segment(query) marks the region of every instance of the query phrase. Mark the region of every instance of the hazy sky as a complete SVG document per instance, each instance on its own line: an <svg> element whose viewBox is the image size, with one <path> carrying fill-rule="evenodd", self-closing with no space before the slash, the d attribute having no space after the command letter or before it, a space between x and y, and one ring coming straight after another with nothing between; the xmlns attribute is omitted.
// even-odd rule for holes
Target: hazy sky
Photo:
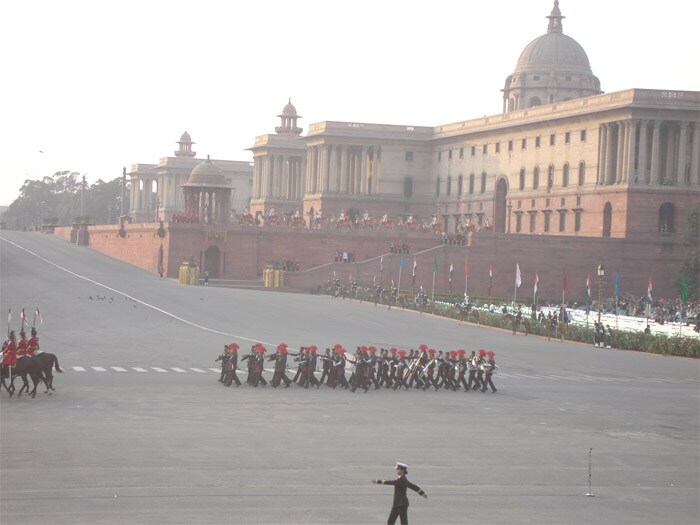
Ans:
<svg viewBox="0 0 700 525"><path fill-rule="evenodd" d="M171 156L182 131L190 132L199 158L252 160L249 148L257 135L274 132L278 115L290 96L302 118L300 125L329 120L415 125L443 124L502 112L501 89L527 43L545 33L553 0L430 1L384 0L324 1L122 0L118 1L16 0L4 3L0 29L0 47L3 51L3 80L0 84L0 205L14 201L25 179L38 179L64 169L86 174L88 181L111 180L134 163L156 163L160 157ZM700 90L700 3L694 1L560 0L564 32L582 44L605 92L634 88Z"/></svg>

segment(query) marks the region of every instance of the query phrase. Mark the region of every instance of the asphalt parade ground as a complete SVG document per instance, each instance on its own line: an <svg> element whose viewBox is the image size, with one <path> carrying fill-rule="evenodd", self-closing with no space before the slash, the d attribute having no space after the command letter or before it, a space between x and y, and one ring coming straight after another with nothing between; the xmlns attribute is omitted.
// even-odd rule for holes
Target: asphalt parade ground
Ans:
<svg viewBox="0 0 700 525"><path fill-rule="evenodd" d="M386 523L392 500L392 487L372 485L370 479L392 479L395 460L409 464L409 479L427 492L429 500L409 492L411 524L697 524L700 520L700 448L699 444L700 370L698 361L552 341L359 302L298 294L185 286L46 234L0 231L0 312L13 311L12 327L18 332L21 307L25 307L30 325L38 304L43 322L36 321L42 350L56 354L65 373L55 375L53 396L40 387L35 399L0 394L0 524L255 524ZM239 342L242 356L254 342L263 342L271 353L280 341L292 348L314 344L322 350L339 342L350 350L360 345L413 349L423 342L437 349L493 350L501 372L493 378L499 392L404 391L282 388L225 387L218 382L216 358L228 342Z"/></svg>

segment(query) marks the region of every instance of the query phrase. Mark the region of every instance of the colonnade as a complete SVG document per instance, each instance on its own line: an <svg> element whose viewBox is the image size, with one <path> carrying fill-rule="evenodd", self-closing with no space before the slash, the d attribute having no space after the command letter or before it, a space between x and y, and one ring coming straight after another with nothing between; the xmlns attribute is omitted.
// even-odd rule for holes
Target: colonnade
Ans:
<svg viewBox="0 0 700 525"><path fill-rule="evenodd" d="M598 185L626 184L631 183L653 185L691 186L700 186L700 123L684 121L670 121L643 119L632 119L600 124Z"/></svg>
<svg viewBox="0 0 700 525"><path fill-rule="evenodd" d="M381 149L376 147L324 144L307 147L305 158L286 155L268 155L256 157L254 172L253 199L268 198L275 198L292 200L303 199L305 195L327 194L331 193L351 195L371 195L379 193L381 176Z"/></svg>
<svg viewBox="0 0 700 525"><path fill-rule="evenodd" d="M269 155L256 157L254 165L253 190L252 194L254 199L270 197L293 200L303 198L304 190L304 175L306 168L306 162L301 156L282 155Z"/></svg>
<svg viewBox="0 0 700 525"><path fill-rule="evenodd" d="M130 182L130 214L134 216L138 219L146 214L154 213L155 203L151 202L153 190L153 183L157 179L154 177L132 176Z"/></svg>
<svg viewBox="0 0 700 525"><path fill-rule="evenodd" d="M185 214L198 217L200 222L222 225L229 223L229 206L231 191L228 189L216 189L216 190L201 188L184 188Z"/></svg>
<svg viewBox="0 0 700 525"><path fill-rule="evenodd" d="M306 194L324 194L332 193L350 195L371 195L380 193L381 169L381 148L370 146L360 146L325 144L308 147L307 152L307 177L305 189Z"/></svg>

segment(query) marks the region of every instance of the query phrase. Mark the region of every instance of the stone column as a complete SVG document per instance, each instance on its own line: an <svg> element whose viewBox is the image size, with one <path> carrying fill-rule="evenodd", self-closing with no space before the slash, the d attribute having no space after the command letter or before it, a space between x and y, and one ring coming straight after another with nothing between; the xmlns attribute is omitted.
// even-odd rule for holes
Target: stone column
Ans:
<svg viewBox="0 0 700 525"><path fill-rule="evenodd" d="M647 160L647 130L648 120L642 119L640 122L639 149L638 170L638 182L643 183L647 183L646 158Z"/></svg>
<svg viewBox="0 0 700 525"><path fill-rule="evenodd" d="M661 120L653 120L653 131L652 138L651 157L650 180L651 185L657 185L660 183L659 176L659 158L660 136L660 130Z"/></svg>
<svg viewBox="0 0 700 525"><path fill-rule="evenodd" d="M675 147L676 135L676 124L667 123L667 138L666 159L666 163L663 183L670 181L673 185L677 184L675 177L674 163L677 159L677 155Z"/></svg>
<svg viewBox="0 0 700 525"><path fill-rule="evenodd" d="M636 147L636 135L638 120L632 119L629 123L629 130L627 139L627 150L626 154L627 160L626 159L627 168L625 174L625 182L635 181L635 169Z"/></svg>
<svg viewBox="0 0 700 525"><path fill-rule="evenodd" d="M302 157L297 185L297 194L296 198L303 199L305 194L304 189L306 184L306 180L308 176L308 155L306 159Z"/></svg>
<svg viewBox="0 0 700 525"><path fill-rule="evenodd" d="M599 132L599 145L598 168L598 176L596 184L599 185L604 185L606 178L606 161L608 133L608 123L604 123L600 125Z"/></svg>
<svg viewBox="0 0 700 525"><path fill-rule="evenodd" d="M315 194L316 192L318 176L318 147L314 146L312 149L311 160L312 164L310 172L311 178L309 186L309 193Z"/></svg>
<svg viewBox="0 0 700 525"><path fill-rule="evenodd" d="M615 183L621 183L623 175L624 167L624 161L626 126L626 122L621 120L618 124L618 134L617 155Z"/></svg>
<svg viewBox="0 0 700 525"><path fill-rule="evenodd" d="M337 177L337 146L333 145L329 145L329 181L327 191L330 193L336 193L338 184Z"/></svg>
<svg viewBox="0 0 700 525"><path fill-rule="evenodd" d="M686 184L685 177L687 137L689 122L683 120L680 124L679 142L677 167L676 184L680 186Z"/></svg>
<svg viewBox="0 0 700 525"><path fill-rule="evenodd" d="M609 123L606 125L607 131L605 166L604 170L605 176L604 184L610 184L614 183L615 178L615 174L613 170L613 130L616 125L615 123Z"/></svg>
<svg viewBox="0 0 700 525"><path fill-rule="evenodd" d="M344 194L348 193L348 153L347 146L343 146L341 152L340 177L340 183L339 192Z"/></svg>
<svg viewBox="0 0 700 525"><path fill-rule="evenodd" d="M273 183L275 175L274 167L275 157L274 155L270 155L268 159L267 166L267 171L266 184L264 196L268 198L272 196Z"/></svg>
<svg viewBox="0 0 700 525"><path fill-rule="evenodd" d="M692 130L693 134L692 139L691 161L690 182L691 185L700 186L700 126L696 121L692 125Z"/></svg>
<svg viewBox="0 0 700 525"><path fill-rule="evenodd" d="M381 148L377 147L375 151L375 194L378 195L380 194L381 164Z"/></svg>
<svg viewBox="0 0 700 525"><path fill-rule="evenodd" d="M328 146L325 144L319 147L319 173L317 185L317 193L324 193L326 190L327 169L328 151Z"/></svg>
<svg viewBox="0 0 700 525"><path fill-rule="evenodd" d="M362 146L362 149L360 151L360 193L366 196L367 192L367 154L368 156L367 146Z"/></svg>

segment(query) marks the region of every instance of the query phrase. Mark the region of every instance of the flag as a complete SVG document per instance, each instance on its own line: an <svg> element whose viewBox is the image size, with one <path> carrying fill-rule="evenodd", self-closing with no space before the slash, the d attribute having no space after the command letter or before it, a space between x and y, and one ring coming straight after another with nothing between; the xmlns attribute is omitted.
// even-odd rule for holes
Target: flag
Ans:
<svg viewBox="0 0 700 525"><path fill-rule="evenodd" d="M414 257L412 273L412 286L416 285L415 284L416 279L416 275L417 263L415 255Z"/></svg>
<svg viewBox="0 0 700 525"><path fill-rule="evenodd" d="M680 291L681 301L683 302L687 302L689 296L689 292L686 281L684 276L681 276L680 285Z"/></svg>
<svg viewBox="0 0 700 525"><path fill-rule="evenodd" d="M534 294L535 298L537 297L538 289L538 285L539 281L538 272L535 272L534 290Z"/></svg>
<svg viewBox="0 0 700 525"><path fill-rule="evenodd" d="M589 302L591 298L591 289L590 276L590 272L587 276L586 284L585 288L586 298L587 302Z"/></svg>
<svg viewBox="0 0 700 525"><path fill-rule="evenodd" d="M490 264L489 271L489 288L491 288L493 284L493 276L492 267Z"/></svg>
<svg viewBox="0 0 700 525"><path fill-rule="evenodd" d="M653 300L652 297L652 282L651 278L649 278L648 283L647 293L647 297L650 302Z"/></svg>
<svg viewBox="0 0 700 525"><path fill-rule="evenodd" d="M454 270L453 264L451 263L450 263L449 272L449 280L451 283L452 279Z"/></svg>
<svg viewBox="0 0 700 525"><path fill-rule="evenodd" d="M562 289L565 294L568 291L567 286L567 281L565 269L563 269L563 274Z"/></svg>
<svg viewBox="0 0 700 525"><path fill-rule="evenodd" d="M27 319L26 316L25 309L23 306L21 314L21 318L23 323L26 323Z"/></svg>
<svg viewBox="0 0 700 525"><path fill-rule="evenodd" d="M434 274L437 274L438 272L438 268L437 255L434 255Z"/></svg>
<svg viewBox="0 0 700 525"><path fill-rule="evenodd" d="M37 306L35 314L38 319L39 319L41 325L42 323L43 325L43 321L39 310Z"/></svg>
<svg viewBox="0 0 700 525"><path fill-rule="evenodd" d="M379 268L380 273L383 273L384 268L383 265L383 256L381 256L380 261L380 270Z"/></svg>
<svg viewBox="0 0 700 525"><path fill-rule="evenodd" d="M8 327L11 323L12 319L11 310L11 306L8 310Z"/></svg>
<svg viewBox="0 0 700 525"><path fill-rule="evenodd" d="M614 294L616 298L618 297L620 293L621 277L619 272L620 271L616 272L615 283L615 290Z"/></svg>
<svg viewBox="0 0 700 525"><path fill-rule="evenodd" d="M464 267L465 271L465 279L468 275L468 256L465 255L465 263Z"/></svg>
<svg viewBox="0 0 700 525"><path fill-rule="evenodd" d="M520 265L516 263L516 274L515 283L516 287L519 287L521 284L521 274L519 266Z"/></svg>
<svg viewBox="0 0 700 525"><path fill-rule="evenodd" d="M405 258L405 254L402 254L400 263L400 267L401 269L405 267L406 260Z"/></svg>

